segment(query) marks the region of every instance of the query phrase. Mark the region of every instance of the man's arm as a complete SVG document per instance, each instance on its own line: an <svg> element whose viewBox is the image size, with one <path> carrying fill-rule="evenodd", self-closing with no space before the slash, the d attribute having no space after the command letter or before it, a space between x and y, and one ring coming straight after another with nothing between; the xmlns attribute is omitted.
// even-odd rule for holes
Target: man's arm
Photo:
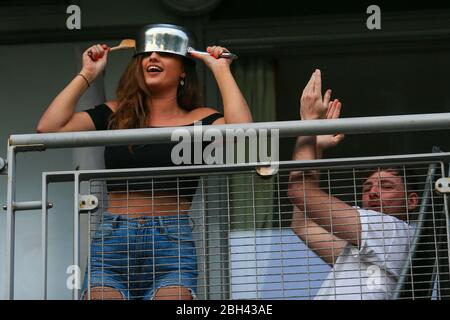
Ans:
<svg viewBox="0 0 450 320"><path fill-rule="evenodd" d="M298 171L291 173L289 183L288 194L293 204L300 210L305 211L307 216L320 226L335 236L359 246L361 234L361 228L359 216L357 210L339 199L322 190L319 185L319 171Z"/></svg>
<svg viewBox="0 0 450 320"><path fill-rule="evenodd" d="M310 219L326 230L332 235L359 246L360 242L361 230L359 215L356 209L335 197L320 189L320 174L318 170L303 171L291 172L288 193L292 203L301 211L305 212ZM320 72L316 71L311 78L302 94L301 105L301 116L304 120L325 118L338 118L341 105L337 99L329 103L330 91L327 91L322 101ZM313 160L322 154L324 148L338 144L343 137L342 135L334 135L332 136L306 137L298 138L293 156L294 160ZM325 103L327 108L325 117L324 107Z"/></svg>
<svg viewBox="0 0 450 320"><path fill-rule="evenodd" d="M347 244L347 242L333 235L306 215L295 206L294 205L291 227L296 234L304 241L306 245L327 263L332 266L341 253L343 249Z"/></svg>

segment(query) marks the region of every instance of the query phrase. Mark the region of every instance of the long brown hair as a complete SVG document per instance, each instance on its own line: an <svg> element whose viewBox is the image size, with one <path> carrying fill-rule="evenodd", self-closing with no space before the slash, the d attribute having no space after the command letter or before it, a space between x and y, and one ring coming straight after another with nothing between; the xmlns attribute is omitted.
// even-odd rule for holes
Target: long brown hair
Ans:
<svg viewBox="0 0 450 320"><path fill-rule="evenodd" d="M131 60L121 78L116 91L118 106L117 111L111 115L108 124L108 129L121 129L144 128L148 127L148 117L149 111L145 104L146 98L151 95L145 83L144 76L141 63L145 55L138 55ZM186 110L191 110L201 106L202 100L202 95L195 67L195 63L187 58L183 58L185 77L184 82L184 86L179 85L177 92L177 101L180 107Z"/></svg>

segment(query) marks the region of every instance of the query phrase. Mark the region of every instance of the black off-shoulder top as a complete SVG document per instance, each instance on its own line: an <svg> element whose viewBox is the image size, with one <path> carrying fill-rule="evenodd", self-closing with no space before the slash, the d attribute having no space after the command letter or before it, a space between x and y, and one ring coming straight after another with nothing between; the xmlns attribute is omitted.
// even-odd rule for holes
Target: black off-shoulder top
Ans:
<svg viewBox="0 0 450 320"><path fill-rule="evenodd" d="M179 142L172 142L168 143L133 145L130 151L130 146L126 145L120 146L107 146L104 151L105 169L111 169L140 168L153 167L165 167L178 166L172 162L171 156L172 148ZM198 177L180 177L178 178L161 178L145 179L119 180L113 180L107 181L107 188L108 192L140 191L153 192L163 191L172 193L186 198L191 202L198 186ZM107 130L108 123L109 119L113 112L105 103L84 111L88 113L94 123L96 130ZM210 125L216 120L224 116L220 113L214 113L200 120L203 125ZM192 151L191 153L192 161L194 156ZM195 125L190 123L188 126Z"/></svg>

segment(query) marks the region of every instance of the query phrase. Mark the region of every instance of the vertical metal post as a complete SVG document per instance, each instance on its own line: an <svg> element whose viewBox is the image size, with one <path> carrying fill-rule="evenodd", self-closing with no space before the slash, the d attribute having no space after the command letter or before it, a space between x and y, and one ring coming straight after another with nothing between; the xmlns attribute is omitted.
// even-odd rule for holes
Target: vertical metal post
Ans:
<svg viewBox="0 0 450 320"><path fill-rule="evenodd" d="M15 209L12 204L15 202L16 192L15 188L16 186L16 154L15 147L8 145L8 149L7 153L8 161L7 201L6 231L6 249L5 256L6 268L5 272L6 278L5 282L6 290L6 299L10 300L14 299L14 272L15 226Z"/></svg>
<svg viewBox="0 0 450 320"><path fill-rule="evenodd" d="M73 238L73 264L78 272L80 264L80 229L79 202L79 192L80 186L79 177L79 173L75 173L74 176L74 215ZM78 286L81 285L81 275L77 273L77 277L75 277L76 282L74 286L73 293L73 300L79 300L79 294L80 290Z"/></svg>
<svg viewBox="0 0 450 320"><path fill-rule="evenodd" d="M445 221L444 225L446 233L447 243L447 261L445 261L444 265L447 264L447 266L450 266L450 223L449 208L448 203L449 199L447 194L444 194L444 207ZM448 300L450 297L447 297ZM436 260L439 261L439 259Z"/></svg>
<svg viewBox="0 0 450 320"><path fill-rule="evenodd" d="M229 179L230 181L230 175L226 175L226 184L227 206L227 232L228 234L225 241L227 242L227 247L226 245L227 253L227 257L226 257L228 265L228 271L226 283L227 285L227 289L224 296L224 299L230 300L232 296L232 292L231 277L232 277L231 270L232 261L231 256L231 247L229 239L230 239L231 235L232 228L231 225L231 205L230 194L231 196L230 184Z"/></svg>
<svg viewBox="0 0 450 320"><path fill-rule="evenodd" d="M446 232L444 237L440 237L446 239L441 241L445 242L445 244L441 244L441 246L447 249L446 256L443 253L442 256L441 270L438 270L439 274L439 279L441 282L440 287L439 285L440 292L439 292L441 300L450 300L450 227L449 204L449 198L447 194L444 194L444 202L445 218L444 227ZM450 176L450 166L448 171L446 176ZM450 165L448 163L445 165Z"/></svg>
<svg viewBox="0 0 450 320"><path fill-rule="evenodd" d="M203 224L202 231L202 240L203 252L204 256L203 263L204 277L203 281L204 291L204 295L207 300L211 299L210 294L210 275L209 271L210 267L209 255L210 255L208 248L209 248L208 241L209 228L208 221L207 211L205 201L205 194L204 177L200 175L202 200L201 207L201 212L203 220L202 223Z"/></svg>
<svg viewBox="0 0 450 320"><path fill-rule="evenodd" d="M47 299L47 273L48 259L47 255L48 253L47 249L48 239L48 221L47 196L48 187L47 184L47 176L44 172L42 175L42 214L41 218L42 238L42 262L41 260L42 266L42 299L45 300Z"/></svg>
<svg viewBox="0 0 450 320"><path fill-rule="evenodd" d="M257 220L256 201L255 184L254 179L254 175L251 175L251 181L252 199L252 203L253 225L253 236L254 258L254 271L254 276L255 284L254 288L256 296L253 298L257 299L261 299L260 295L258 281L258 276L259 272L258 267L258 261L257 232ZM247 293L250 294L250 292Z"/></svg>
<svg viewBox="0 0 450 320"><path fill-rule="evenodd" d="M87 259L85 277L87 277L88 278L83 281L83 283L87 283L87 300L91 300L91 245L91 227L92 211L88 211L88 221L87 225L88 229L87 235L88 241L88 246ZM104 188L102 184L101 189L101 201L103 202L105 198L104 193ZM89 195L93 194L92 185L92 181L90 181L89 184L89 189L88 193ZM101 203L99 200L99 205L100 207ZM81 298L86 299L86 296ZM99 211L100 213L100 209L99 207ZM81 276L80 274L80 278L81 280ZM102 206L104 206L103 203ZM100 221L99 224L101 223Z"/></svg>

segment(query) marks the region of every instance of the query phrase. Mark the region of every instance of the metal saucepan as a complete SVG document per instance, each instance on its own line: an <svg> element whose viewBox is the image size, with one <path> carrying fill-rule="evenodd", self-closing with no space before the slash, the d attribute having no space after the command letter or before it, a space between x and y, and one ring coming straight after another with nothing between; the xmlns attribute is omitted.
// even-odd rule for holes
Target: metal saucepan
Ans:
<svg viewBox="0 0 450 320"><path fill-rule="evenodd" d="M195 50L195 36L185 28L180 26L168 24L151 24L143 27L139 32L136 41L136 54L141 54L147 52L166 52L183 56L192 59L190 55L191 52L195 52L201 54L209 55L209 53ZM227 52L220 54L220 58L237 59L237 55Z"/></svg>

